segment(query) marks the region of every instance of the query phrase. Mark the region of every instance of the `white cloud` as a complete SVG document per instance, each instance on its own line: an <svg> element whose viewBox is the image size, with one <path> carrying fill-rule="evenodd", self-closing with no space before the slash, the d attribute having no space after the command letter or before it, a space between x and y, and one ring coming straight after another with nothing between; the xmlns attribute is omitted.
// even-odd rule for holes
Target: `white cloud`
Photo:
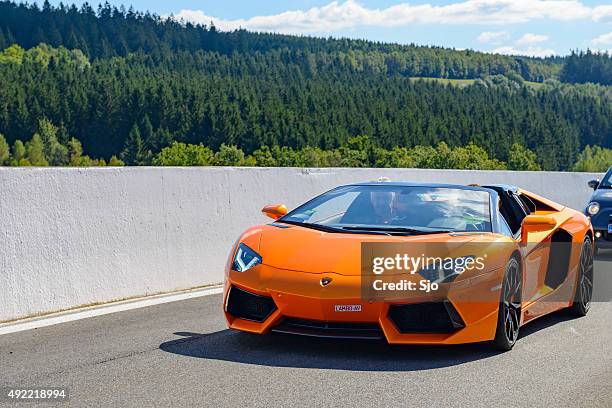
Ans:
<svg viewBox="0 0 612 408"><path fill-rule="evenodd" d="M496 54L513 55L519 55L535 57L546 57L559 54L555 50L547 48L535 47L528 47L525 49L518 49L511 46L504 46L495 49L489 52Z"/></svg>
<svg viewBox="0 0 612 408"><path fill-rule="evenodd" d="M533 20L546 19L558 21L568 21L580 19L603 19L612 13L611 6L588 7L578 0L466 0L444 5L436 6L428 3L416 4L401 3L381 9L364 7L355 0L347 0L343 2L334 1L324 6L301 10L286 11L279 14L263 16L256 16L245 19L226 20L206 15L202 10L182 10L176 14L176 18L195 23L208 24L212 21L219 29L230 30L242 27L256 31L270 31L290 33L326 33L361 26L393 27L414 24L474 24L503 25L528 22Z"/></svg>
<svg viewBox="0 0 612 408"><path fill-rule="evenodd" d="M594 21L599 22L612 22L612 5L605 5L603 6L598 6L594 8L592 13L593 19Z"/></svg>
<svg viewBox="0 0 612 408"><path fill-rule="evenodd" d="M478 42L483 43L499 43L507 40L509 36L507 32L503 31L493 32L489 31L485 31L480 34L477 38Z"/></svg>
<svg viewBox="0 0 612 408"><path fill-rule="evenodd" d="M608 32L610 33L600 35L592 40L592 43L596 45L612 45L612 32Z"/></svg>
<svg viewBox="0 0 612 408"><path fill-rule="evenodd" d="M518 41L517 39L517 44L521 45L530 44L534 44L548 41L549 37L545 35L536 34L530 33L525 33Z"/></svg>

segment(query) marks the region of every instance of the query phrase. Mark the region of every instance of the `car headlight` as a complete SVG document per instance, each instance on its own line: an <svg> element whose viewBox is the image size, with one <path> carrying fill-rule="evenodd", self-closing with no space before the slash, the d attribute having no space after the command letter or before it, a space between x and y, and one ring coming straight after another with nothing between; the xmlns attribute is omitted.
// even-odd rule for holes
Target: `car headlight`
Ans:
<svg viewBox="0 0 612 408"><path fill-rule="evenodd" d="M244 272L261 263L262 261L262 257L248 246L242 243L240 243L236 252L232 265L232 270L239 272Z"/></svg>
<svg viewBox="0 0 612 408"><path fill-rule="evenodd" d="M438 259L420 270L419 274L426 279L432 282L441 283L447 283L451 282L464 272L476 268L483 268L484 264L473 256L463 256L465 257L453 258L448 258Z"/></svg>
<svg viewBox="0 0 612 408"><path fill-rule="evenodd" d="M588 204L587 209L588 214L592 216L597 214L599 211L600 210L600 206L598 202L592 202Z"/></svg>

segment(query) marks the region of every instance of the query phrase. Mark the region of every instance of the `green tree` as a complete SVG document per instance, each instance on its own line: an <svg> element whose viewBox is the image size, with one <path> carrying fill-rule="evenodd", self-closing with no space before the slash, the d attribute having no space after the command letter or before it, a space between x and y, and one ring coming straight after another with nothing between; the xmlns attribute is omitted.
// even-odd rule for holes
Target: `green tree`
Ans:
<svg viewBox="0 0 612 408"><path fill-rule="evenodd" d="M68 142L69 158L69 162L70 166L74 166L76 167L80 166L83 150L80 141L75 138L71 138Z"/></svg>
<svg viewBox="0 0 612 408"><path fill-rule="evenodd" d="M14 44L0 52L0 64L13 64L20 65L22 62L25 54L25 50L20 46L16 44Z"/></svg>
<svg viewBox="0 0 612 408"><path fill-rule="evenodd" d="M165 148L157 155L153 161L153 164L157 166L209 166L213 164L214 155L211 149L202 145L192 145L179 142L175 142L170 146Z"/></svg>
<svg viewBox="0 0 612 408"><path fill-rule="evenodd" d="M118 159L114 154L109 160L107 164L107 166L112 167L118 167L125 166L125 164L122 160Z"/></svg>
<svg viewBox="0 0 612 408"><path fill-rule="evenodd" d="M280 147L276 144L272 149L272 153L274 157L277 164L276 165L280 167L293 167L300 166L300 157L299 159L300 154L290 147L286 146Z"/></svg>
<svg viewBox="0 0 612 408"><path fill-rule="evenodd" d="M252 155L254 158L257 166L264 167L273 167L277 166L277 162L273 155L271 150L269 146L261 146L260 148L254 151Z"/></svg>
<svg viewBox="0 0 612 408"><path fill-rule="evenodd" d="M152 150L154 151L158 151L165 147L170 146L174 140L172 133L168 129L164 128L158 128L154 133L154 139L158 146Z"/></svg>
<svg viewBox="0 0 612 408"><path fill-rule="evenodd" d="M410 150L404 147L395 147L394 149L390 150L379 148L376 149L375 167L392 168L412 168L416 167L416 161Z"/></svg>
<svg viewBox="0 0 612 408"><path fill-rule="evenodd" d="M370 154L373 145L371 139L367 136L358 136L350 138L345 144L339 148L339 152L341 159L341 165L344 167L370 167Z"/></svg>
<svg viewBox="0 0 612 408"><path fill-rule="evenodd" d="M440 142L435 146L434 150L429 152L433 155L427 158L432 168L442 169L446 169L459 168L458 164L463 164L461 162L461 158L456 155L451 148L446 142Z"/></svg>
<svg viewBox="0 0 612 408"><path fill-rule="evenodd" d="M27 158L29 162L32 166L48 166L49 164L45 156L44 151L44 144L40 135L34 134L31 140L27 142L25 146Z"/></svg>
<svg viewBox="0 0 612 408"><path fill-rule="evenodd" d="M75 167L88 167L93 164L91 159L88 155L83 155L83 149L80 141L75 138L71 138L68 142L69 165Z"/></svg>
<svg viewBox="0 0 612 408"><path fill-rule="evenodd" d="M159 151L161 148L159 140L157 140L157 134L155 133L149 117L146 113L139 128L142 129L141 133L141 137L143 141L145 148L149 149L152 151Z"/></svg>
<svg viewBox="0 0 612 408"><path fill-rule="evenodd" d="M134 124L127 137L121 156L122 160L129 165L135 165L139 166L148 165L150 162L151 152L147 150L143 140L138 126Z"/></svg>
<svg viewBox="0 0 612 408"><path fill-rule="evenodd" d="M339 150L325 151L317 147L305 146L297 155L299 159L298 165L305 167L336 167L341 165L342 161Z"/></svg>
<svg viewBox="0 0 612 408"><path fill-rule="evenodd" d="M85 156L81 156L79 162L78 166L83 167L89 167L97 165L95 164L97 163L88 156L89 155L83 155Z"/></svg>
<svg viewBox="0 0 612 408"><path fill-rule="evenodd" d="M10 156L10 148L4 136L0 133L0 166L2 166L8 164Z"/></svg>
<svg viewBox="0 0 612 408"><path fill-rule="evenodd" d="M244 153L241 149L234 145L228 145L222 144L219 149L219 151L215 153L214 158L214 164L218 166L240 166L244 165L244 161L245 157Z"/></svg>
<svg viewBox="0 0 612 408"><path fill-rule="evenodd" d="M513 143L510 148L508 153L508 157L507 164L509 170L520 170L537 171L542 170L537 162L536 154L519 143Z"/></svg>
<svg viewBox="0 0 612 408"><path fill-rule="evenodd" d="M38 133L42 140L44 147L44 153L51 166L58 166L67 165L69 157L68 152L68 148L60 143L58 139L58 128L52 124L48 119L41 119L38 124Z"/></svg>
<svg viewBox="0 0 612 408"><path fill-rule="evenodd" d="M13 147L13 154L11 162L11 166L29 166L30 164L26 157L26 149L22 141L18 139L14 142Z"/></svg>
<svg viewBox="0 0 612 408"><path fill-rule="evenodd" d="M598 146L592 146L587 145L578 157L578 159L573 167L573 171L586 172L605 172L612 164L612 149L603 148Z"/></svg>
<svg viewBox="0 0 612 408"><path fill-rule="evenodd" d="M500 170L502 169L506 169L506 164L496 159L491 159L485 149L470 142L466 147L457 147L452 150L451 168L462 169Z"/></svg>

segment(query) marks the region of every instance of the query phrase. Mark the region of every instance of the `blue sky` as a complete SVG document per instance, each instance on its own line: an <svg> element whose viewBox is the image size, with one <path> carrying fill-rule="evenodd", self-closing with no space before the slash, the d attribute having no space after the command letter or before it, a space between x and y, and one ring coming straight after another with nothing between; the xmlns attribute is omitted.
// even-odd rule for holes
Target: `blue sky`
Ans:
<svg viewBox="0 0 612 408"><path fill-rule="evenodd" d="M161 15L171 14L194 22L207 23L214 21L216 26L226 30L241 27L256 31L269 31L309 35L360 38L386 42L411 43L459 48L469 48L483 51L541 56L553 54L563 55L574 49L612 50L612 3L598 0L415 0L409 2L401 0L351 0L245 1L175 0L171 1L153 0L136 0L126 1L108 0L113 5L133 5L136 10L149 10ZM84 1L74 1L80 5Z"/></svg>

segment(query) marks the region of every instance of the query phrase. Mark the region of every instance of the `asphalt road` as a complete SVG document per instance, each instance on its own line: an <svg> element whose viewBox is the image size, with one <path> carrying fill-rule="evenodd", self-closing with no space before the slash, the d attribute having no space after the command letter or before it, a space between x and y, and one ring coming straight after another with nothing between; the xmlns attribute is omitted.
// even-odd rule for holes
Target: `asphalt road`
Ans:
<svg viewBox="0 0 612 408"><path fill-rule="evenodd" d="M227 330L221 313L220 294L81 320L19 333L0 336L0 386L31 387L69 387L70 401L55 406L181 406L365 406L370 407L393 406L537 406L612 407L612 302L596 302L586 318L574 319L563 313L557 313L524 326L520 340L511 352L497 353L482 345L447 347L411 347L389 346L382 342L337 341L278 335L255 336ZM605 262L597 261L596 272L612 276L611 257Z"/></svg>

